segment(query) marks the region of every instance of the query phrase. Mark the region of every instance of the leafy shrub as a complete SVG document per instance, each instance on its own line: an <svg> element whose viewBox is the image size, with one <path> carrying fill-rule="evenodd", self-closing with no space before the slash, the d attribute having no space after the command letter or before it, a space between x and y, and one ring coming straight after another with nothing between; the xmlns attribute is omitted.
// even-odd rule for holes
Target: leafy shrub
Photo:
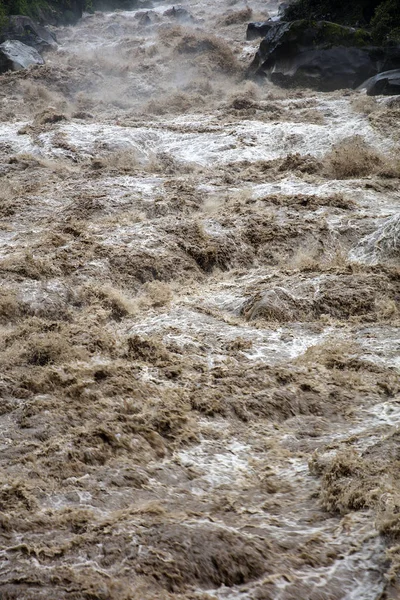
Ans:
<svg viewBox="0 0 400 600"><path fill-rule="evenodd" d="M377 9L374 17L371 22L373 36L378 41L382 42L391 39L396 41L400 41L400 0L387 0L380 4Z"/></svg>
<svg viewBox="0 0 400 600"><path fill-rule="evenodd" d="M374 14L376 8L379 4L381 0L355 0L351 3L346 0L298 0L290 5L285 13L285 19L290 20L301 19L305 18L308 19L327 20L336 22L347 25L364 25L369 23Z"/></svg>
<svg viewBox="0 0 400 600"><path fill-rule="evenodd" d="M72 23L77 21L85 10L89 12L96 10L133 9L137 6L139 0L0 0L0 28L6 25L8 15L24 15L29 16L40 21L48 21L58 23Z"/></svg>
<svg viewBox="0 0 400 600"><path fill-rule="evenodd" d="M308 19L327 20L346 25L357 26L370 25L375 40L380 43L389 40L400 41L400 0L355 0L351 2L344 0L298 0L289 5L284 16L285 20Z"/></svg>
<svg viewBox="0 0 400 600"><path fill-rule="evenodd" d="M1 24L5 24L5 17L9 15L25 15L30 16L33 18L37 17L40 13L41 9L46 9L48 6L46 0L0 0L0 19L2 19Z"/></svg>

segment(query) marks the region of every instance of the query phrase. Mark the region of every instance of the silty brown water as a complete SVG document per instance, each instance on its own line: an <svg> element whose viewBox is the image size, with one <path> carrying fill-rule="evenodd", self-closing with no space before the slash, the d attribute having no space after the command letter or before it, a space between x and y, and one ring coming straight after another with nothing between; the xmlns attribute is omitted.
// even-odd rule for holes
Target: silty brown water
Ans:
<svg viewBox="0 0 400 600"><path fill-rule="evenodd" d="M151 10L87 15L76 27L57 30L59 49L46 55L46 67L1 76L0 170L1 368L1 597L23 599L171 599L312 600L397 598L399 514L398 463L399 381L398 104L345 91L328 94L255 85L242 77L258 43L244 41L246 23L275 13L277 6L254 1L250 5L187 0L184 14L161 2Z"/></svg>

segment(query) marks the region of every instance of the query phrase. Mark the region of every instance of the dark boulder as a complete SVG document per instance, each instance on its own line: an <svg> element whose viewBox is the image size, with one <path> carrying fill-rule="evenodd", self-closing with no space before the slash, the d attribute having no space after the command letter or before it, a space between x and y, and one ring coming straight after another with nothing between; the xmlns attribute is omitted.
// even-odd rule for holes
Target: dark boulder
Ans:
<svg viewBox="0 0 400 600"><path fill-rule="evenodd" d="M367 53L360 49L354 48L335 47L335 48L304 51L292 60L288 66L281 62L277 65L271 75L271 79L275 84L283 86L291 85L314 88L323 91L330 91L343 88L354 88L367 76L371 75L375 70Z"/></svg>
<svg viewBox="0 0 400 600"><path fill-rule="evenodd" d="M43 26L38 24L29 17L20 15L13 16L10 16L7 23L0 33L0 42L3 42L7 40L17 40L28 46L34 47L38 52L50 47L56 47L57 45L54 35Z"/></svg>
<svg viewBox="0 0 400 600"><path fill-rule="evenodd" d="M251 40L256 39L260 37L264 38L273 26L275 21L269 20L262 22L250 22L247 27L246 34L246 39Z"/></svg>
<svg viewBox="0 0 400 600"><path fill-rule="evenodd" d="M400 95L400 69L392 70L383 72L369 79L362 84L358 89L365 89L370 96L383 95Z"/></svg>
<svg viewBox="0 0 400 600"><path fill-rule="evenodd" d="M374 46L371 36L367 31L339 25L325 21L316 22L314 21L301 20L290 22L276 23L268 31L249 69L249 76L266 77L281 86L302 86L327 91L343 88L355 88L367 79L381 71L400 67L400 47L378 47Z"/></svg>
<svg viewBox="0 0 400 600"><path fill-rule="evenodd" d="M44 64L44 60L37 51L37 50L16 40L8 40L0 45L0 74L10 70L15 71L26 68L31 65L40 65Z"/></svg>

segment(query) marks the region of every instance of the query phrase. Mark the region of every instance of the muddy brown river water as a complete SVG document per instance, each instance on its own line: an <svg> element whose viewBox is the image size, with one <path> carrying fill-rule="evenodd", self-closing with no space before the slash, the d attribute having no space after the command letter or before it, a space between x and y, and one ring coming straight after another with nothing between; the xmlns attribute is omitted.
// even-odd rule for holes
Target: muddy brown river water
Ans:
<svg viewBox="0 0 400 600"><path fill-rule="evenodd" d="M182 5L191 16L180 21L163 1L150 10L87 15L74 27L57 29L59 48L46 55L46 66L0 76L0 449L0 599L5 600L156 600L378 600L400 598L400 488L399 481L400 363L399 298L400 217L399 104L396 99L372 98L347 90L328 94L256 84L243 78L258 43L245 41L246 23L277 13L274 3L188 0Z"/></svg>

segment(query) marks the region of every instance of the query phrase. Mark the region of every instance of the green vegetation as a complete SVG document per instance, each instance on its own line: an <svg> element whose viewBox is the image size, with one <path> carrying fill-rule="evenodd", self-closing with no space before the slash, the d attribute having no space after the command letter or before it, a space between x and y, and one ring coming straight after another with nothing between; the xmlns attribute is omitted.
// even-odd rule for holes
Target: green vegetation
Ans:
<svg viewBox="0 0 400 600"><path fill-rule="evenodd" d="M36 20L44 22L56 22L71 23L75 21L80 17L85 6L86 0L0 0L0 26L4 27L7 23L7 17L10 15L23 15L28 16Z"/></svg>
<svg viewBox="0 0 400 600"><path fill-rule="evenodd" d="M0 0L0 19L4 22L8 15L25 15L34 18L38 18L41 12L49 8L49 3L45 0Z"/></svg>
<svg viewBox="0 0 400 600"><path fill-rule="evenodd" d="M345 25L365 25L369 23L375 12L376 7L380 4L380 0L355 0L351 2L347 0L298 0L289 6L285 15L288 20L293 20L302 18L333 21Z"/></svg>
<svg viewBox="0 0 400 600"><path fill-rule="evenodd" d="M121 9L125 10L129 10L135 8L137 4L137 0L86 0L85 9L89 12L96 10L102 10L107 11Z"/></svg>
<svg viewBox="0 0 400 600"><path fill-rule="evenodd" d="M0 0L0 27L6 26L8 15L25 15L42 22L68 23L72 23L78 19L81 15L83 10L90 12L94 10L112 10L120 8L127 9L135 7L137 0Z"/></svg>
<svg viewBox="0 0 400 600"><path fill-rule="evenodd" d="M372 30L374 37L379 41L383 41L389 39L396 41L400 41L400 0L386 0L379 5L371 22Z"/></svg>
<svg viewBox="0 0 400 600"><path fill-rule="evenodd" d="M321 44L334 46L339 45L347 47L363 47L371 43L371 34L364 29L353 30L333 22L325 21L312 23L313 43L317 45ZM290 32L296 39L305 36L306 38L310 36L310 21L305 19L298 19L292 25Z"/></svg>
<svg viewBox="0 0 400 600"><path fill-rule="evenodd" d="M303 19L332 21L344 25L370 27L372 35L378 43L390 40L400 41L400 0L355 0L349 2L345 0L297 0L287 8L284 19L291 20Z"/></svg>
<svg viewBox="0 0 400 600"><path fill-rule="evenodd" d="M0 28L4 27L5 23L6 25L7 15L6 10L3 4L4 3L0 3Z"/></svg>

